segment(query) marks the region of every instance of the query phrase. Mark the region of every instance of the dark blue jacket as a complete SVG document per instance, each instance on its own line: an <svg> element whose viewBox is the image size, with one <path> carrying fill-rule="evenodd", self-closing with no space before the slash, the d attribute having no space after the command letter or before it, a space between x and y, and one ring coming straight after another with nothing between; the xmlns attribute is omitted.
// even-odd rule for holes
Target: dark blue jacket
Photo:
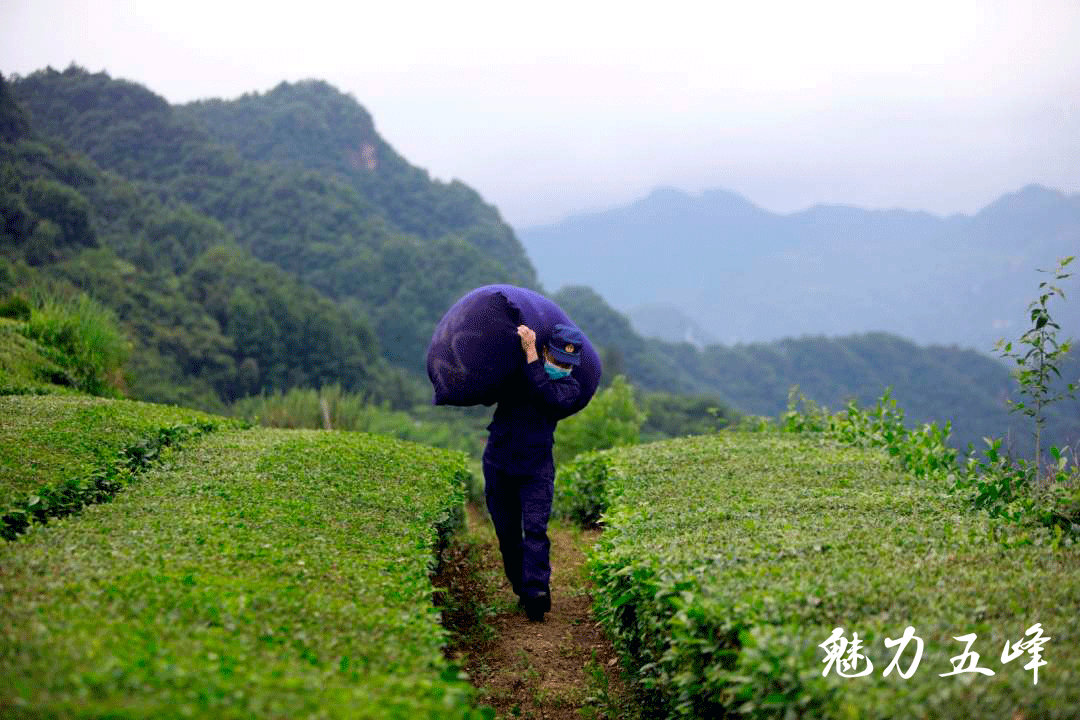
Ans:
<svg viewBox="0 0 1080 720"><path fill-rule="evenodd" d="M524 372L513 380L503 389L491 422L488 426L489 434L484 460L505 472L516 474L531 474L552 464L552 449L554 442L554 433L558 420L574 403L581 391L578 381L571 376L552 381L546 373L543 358L524 365Z"/></svg>

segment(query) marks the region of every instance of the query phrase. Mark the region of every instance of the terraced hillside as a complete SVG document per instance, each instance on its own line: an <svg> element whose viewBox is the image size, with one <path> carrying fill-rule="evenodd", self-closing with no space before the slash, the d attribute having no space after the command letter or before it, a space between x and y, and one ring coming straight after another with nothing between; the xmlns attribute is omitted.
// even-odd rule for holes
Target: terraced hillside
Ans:
<svg viewBox="0 0 1080 720"><path fill-rule="evenodd" d="M445 638L433 603L430 576L439 544L460 519L465 469L463 455L358 433L239 429L223 423L178 446L166 446L109 501L87 505L80 513L33 524L18 539L0 544L0 717L253 717L444 718L480 716L470 705L471 689L449 669L441 653ZM157 424L140 416L141 405L119 401L78 398L71 412L57 412L58 397L5 398L2 448L5 486L24 485L33 461L17 462L25 449L52 447L58 477L91 473L101 466L90 447L98 440L106 466L116 447L114 425L141 428L152 436ZM97 425L81 412L88 407L111 420Z"/></svg>

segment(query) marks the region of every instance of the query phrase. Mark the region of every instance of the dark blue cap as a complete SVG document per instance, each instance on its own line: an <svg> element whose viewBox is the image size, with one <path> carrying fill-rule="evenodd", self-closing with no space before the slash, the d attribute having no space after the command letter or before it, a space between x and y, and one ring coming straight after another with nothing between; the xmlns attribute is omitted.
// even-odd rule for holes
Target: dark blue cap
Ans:
<svg viewBox="0 0 1080 720"><path fill-rule="evenodd" d="M580 365L581 352L585 339L584 334L574 326L562 324L556 324L548 343L548 348L554 360L558 362L575 366Z"/></svg>

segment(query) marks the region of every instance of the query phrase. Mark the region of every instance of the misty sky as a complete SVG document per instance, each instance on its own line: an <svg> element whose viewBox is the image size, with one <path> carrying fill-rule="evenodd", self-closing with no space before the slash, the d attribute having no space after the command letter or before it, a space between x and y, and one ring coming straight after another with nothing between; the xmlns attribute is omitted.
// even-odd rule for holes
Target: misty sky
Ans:
<svg viewBox="0 0 1080 720"><path fill-rule="evenodd" d="M819 202L968 213L1033 181L1071 193L1080 192L1080 0L962 0L743 2L476 2L272 2L0 0L0 74L9 75L74 64L144 84L173 103L268 90L283 80L320 78L351 94L372 113L379 133L406 158L442 180L457 178L474 187L516 227L557 220L571 212L628 203L662 184L693 192L717 186L737 191L770 210L788 212Z"/></svg>

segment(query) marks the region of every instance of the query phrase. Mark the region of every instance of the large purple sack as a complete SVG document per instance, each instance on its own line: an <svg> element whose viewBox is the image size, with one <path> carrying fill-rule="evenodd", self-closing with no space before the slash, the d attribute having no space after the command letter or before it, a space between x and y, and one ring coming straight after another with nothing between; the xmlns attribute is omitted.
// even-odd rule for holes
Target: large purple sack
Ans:
<svg viewBox="0 0 1080 720"><path fill-rule="evenodd" d="M557 304L537 292L511 285L501 284L484 286L471 291L455 303L437 324L427 354L427 370L434 388L433 404L462 406L495 404L506 380L522 370L525 358L516 329L519 324L527 325L536 332L538 349L546 344L556 324L575 325ZM571 371L582 390L579 400L563 417L576 413L587 405L596 391L602 371L600 359L587 337L582 348L581 363Z"/></svg>

